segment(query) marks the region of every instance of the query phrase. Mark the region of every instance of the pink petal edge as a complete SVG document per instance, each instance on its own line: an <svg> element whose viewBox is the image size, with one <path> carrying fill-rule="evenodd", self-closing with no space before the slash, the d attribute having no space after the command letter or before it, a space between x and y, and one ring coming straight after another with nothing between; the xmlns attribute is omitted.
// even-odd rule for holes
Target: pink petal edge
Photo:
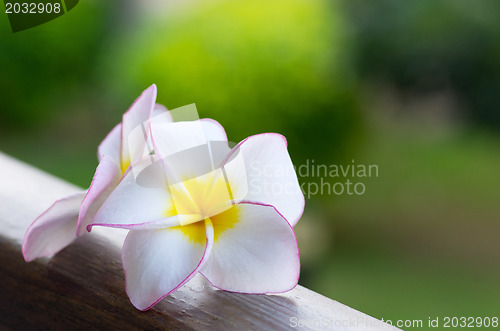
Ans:
<svg viewBox="0 0 500 331"><path fill-rule="evenodd" d="M114 180L114 186L116 187L123 177L119 178L118 172L114 174L114 178L106 178L109 180L105 186L96 188L96 181L102 181L102 179L96 179L99 171L99 167L102 167L106 165L106 162L111 162L118 168L115 168L119 171L119 166L115 164L113 160L108 161L108 157L105 156L101 161L97 167L93 178L87 193L82 201L81 206L80 212L78 218L78 222L76 232L77 237L83 235L84 231L82 228L83 224L83 220L87 214L89 210L93 205L97 199L101 198L107 189L110 189L110 186ZM93 191L98 190L95 192ZM86 231L90 232L89 230Z"/></svg>
<svg viewBox="0 0 500 331"><path fill-rule="evenodd" d="M285 293L290 291L297 287L299 283L300 273L300 259L299 242L297 241L297 237L293 228L288 221L273 205L269 205L264 203L248 201L242 201L237 204L245 204L263 206L268 207L272 207L283 219L292 230L295 241L297 248L297 259L298 263L297 268L297 277L294 285L290 289L282 291L258 292L250 292L232 291L224 289L213 284L208 277L204 275L202 271L199 273L214 287L222 291L234 293L247 294L276 294Z"/></svg>
<svg viewBox="0 0 500 331"><path fill-rule="evenodd" d="M86 191L82 191L82 192L75 193L57 200L55 201L46 209L31 223L27 229L23 238L22 246L22 250L23 258L24 258L26 262L30 262L34 260L35 259L29 260L26 258L26 254L29 246L30 246L30 243L28 238L31 233L31 231L40 218L46 215L55 205L63 200L72 198L76 197ZM36 258L40 257L43 257L52 255L52 254L48 254L46 255L39 256ZM58 252L54 252L53 254L54 254ZM75 238L73 239L76 239L76 235Z"/></svg>
<svg viewBox="0 0 500 331"><path fill-rule="evenodd" d="M155 101L152 103L152 107L149 111L149 116L146 118L150 119L156 106L157 88L155 84L152 84L152 85L145 89L138 98L136 98L129 108L127 110L122 116L121 129L121 137L120 156L120 160L123 156L123 143L124 139L123 134L123 129L124 125L123 125L125 117L129 114L136 104L142 97L148 93L151 88L153 90L154 98ZM164 105L159 105L162 106Z"/></svg>
<svg viewBox="0 0 500 331"><path fill-rule="evenodd" d="M211 122L219 126L222 132L224 132L226 142L228 140L227 134L223 126L217 121L213 119L209 118L203 118L199 120L202 121Z"/></svg>
<svg viewBox="0 0 500 331"><path fill-rule="evenodd" d="M286 148L288 146L286 137L278 133L259 133L261 134L256 134L248 137L243 140L240 142L231 150L226 158L222 163L221 167L225 167L224 166L234 153L239 149L241 145L251 138L254 137L264 135L276 135L280 137L285 143ZM299 217L297 218L297 222L294 223L296 224L302 217L304 212L305 206L305 197L302 193L302 210ZM256 202L252 202L250 203L258 204L260 204ZM273 207L276 209L274 206Z"/></svg>
<svg viewBox="0 0 500 331"><path fill-rule="evenodd" d="M161 219L157 219L159 220L155 220L141 223L129 224L104 223L91 223L86 226L86 230L90 233L94 226L98 226L114 228L118 228L125 229L134 230L134 228L141 227L145 225L155 223L161 221ZM129 172L132 171L133 166L134 166L142 161L143 160L140 160L133 164L135 165L130 165L125 172L117 182L115 186L116 187L121 183Z"/></svg>
<svg viewBox="0 0 500 331"><path fill-rule="evenodd" d="M106 155L102 150L104 145L108 143L111 138L112 140L113 135L116 134L116 131L120 130L120 139L121 137L121 122L116 125L112 129L101 142L98 147L98 157L99 161ZM121 151L121 147L120 145L118 152L117 150L116 153L118 156L118 160L115 161L119 162L120 153ZM121 141L120 144L121 145Z"/></svg>
<svg viewBox="0 0 500 331"><path fill-rule="evenodd" d="M157 304L166 297L184 285L196 275L203 266L206 261L209 257L213 244L213 226L211 226L211 237L207 230L206 240L207 242L202 259L200 261L195 269L180 283L170 291L162 296L148 307L143 309L136 308L142 311L146 311L150 309ZM122 250L121 259L122 263L122 267L124 265L124 261L123 248ZM124 267L124 278L125 284L127 284L126 279L127 275ZM125 285L125 291L130 300L130 298L127 287ZM125 247L125 243L129 235L128 234L123 246Z"/></svg>
<svg viewBox="0 0 500 331"><path fill-rule="evenodd" d="M290 291L294 289L298 284L300 276L300 255L297 238L295 232L292 227L288 221L274 206L266 204L256 202L246 201L242 201L237 204L248 204L264 206L268 207L272 207L283 219L291 229L296 243L297 249L297 259L298 263L297 268L297 276L293 286L289 289L281 291L258 292L254 292L234 291L224 289L214 285L209 279L208 277L204 275L201 270L200 273L213 287L227 292L245 294L276 294L285 293Z"/></svg>

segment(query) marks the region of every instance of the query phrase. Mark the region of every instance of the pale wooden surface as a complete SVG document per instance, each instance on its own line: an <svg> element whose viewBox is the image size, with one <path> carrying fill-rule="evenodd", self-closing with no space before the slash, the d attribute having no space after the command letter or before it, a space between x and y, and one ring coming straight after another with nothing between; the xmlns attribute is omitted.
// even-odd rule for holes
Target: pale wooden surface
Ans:
<svg viewBox="0 0 500 331"><path fill-rule="evenodd" d="M301 321L307 325L295 329L362 330L397 330L353 309L300 286L287 293L278 295L249 295L229 293L213 289L202 276L198 276L147 312L137 311L130 303L125 293L120 258L120 249L124 231L109 232L100 230L84 236L51 259L40 259L29 264L24 262L21 252L21 245L25 230L35 217L57 199L81 189L0 153L0 329L76 329L101 328L124 329L191 329L242 330L273 330L290 329Z"/></svg>

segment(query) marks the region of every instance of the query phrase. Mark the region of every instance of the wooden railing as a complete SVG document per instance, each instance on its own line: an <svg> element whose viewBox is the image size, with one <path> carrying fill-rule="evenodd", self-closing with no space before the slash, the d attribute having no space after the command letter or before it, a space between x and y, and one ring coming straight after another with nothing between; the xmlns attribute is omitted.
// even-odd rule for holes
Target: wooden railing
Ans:
<svg viewBox="0 0 500 331"><path fill-rule="evenodd" d="M197 276L177 291L146 312L137 311L131 304L124 290L123 273L120 260L120 248L124 238L122 230L106 231L95 229L92 233L83 236L51 259L39 259L30 263L24 262L21 251L22 239L29 224L55 200L81 189L0 153L0 329L90 329L184 329L247 330L316 329L347 330L396 330L394 328L342 304L300 286L287 293L278 295L250 295L229 293L214 289L201 276Z"/></svg>

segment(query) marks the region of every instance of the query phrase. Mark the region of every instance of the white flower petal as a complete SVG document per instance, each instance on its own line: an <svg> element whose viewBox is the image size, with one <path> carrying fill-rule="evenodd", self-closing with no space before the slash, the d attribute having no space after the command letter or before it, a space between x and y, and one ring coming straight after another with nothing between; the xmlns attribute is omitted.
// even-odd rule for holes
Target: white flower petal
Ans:
<svg viewBox="0 0 500 331"><path fill-rule="evenodd" d="M243 160L245 166L228 167L224 166L227 177L235 196L245 200L274 206L287 220L293 227L302 215L304 208L304 196L300 188L294 168L287 150L286 140L282 135L271 133L265 133L249 137L238 144L230 153L228 160L234 159L234 154Z"/></svg>
<svg viewBox="0 0 500 331"><path fill-rule="evenodd" d="M213 120L203 119L194 121L163 123L152 122L151 125L152 136L156 153L164 158L184 150L188 150L200 146L205 145L212 141L228 141L224 130L220 124Z"/></svg>
<svg viewBox="0 0 500 331"><path fill-rule="evenodd" d="M121 141L121 122L112 129L101 143L98 148L98 157L99 161L106 155L112 158L115 163L119 165L120 163Z"/></svg>
<svg viewBox="0 0 500 331"><path fill-rule="evenodd" d="M154 107L154 109L151 118L153 118L159 115L166 114L165 117L166 115L169 119L168 122L172 122L173 121L172 116L168 110L164 105L156 103Z"/></svg>
<svg viewBox="0 0 500 331"><path fill-rule="evenodd" d="M80 212L78 219L77 235L80 236L85 232L86 228L92 221L97 211L119 182L121 175L121 171L118 165L109 157L105 155L99 164L97 168L90 187L85 197L82 202Z"/></svg>
<svg viewBox="0 0 500 331"><path fill-rule="evenodd" d="M135 160L132 164L136 163L146 158L154 158L150 155L154 155L153 145L150 130L150 123L170 123L173 121L171 113L162 105L156 104L152 116L149 120L145 122L141 125L132 130L129 135L129 143L138 146L145 146L145 148L142 148L143 152L142 156L136 155ZM143 170L136 167L132 169L134 172L134 176L137 178L139 174L139 170ZM145 136L147 136L146 142L143 141ZM127 169L122 168L123 171ZM126 164L122 166L126 167Z"/></svg>
<svg viewBox="0 0 500 331"><path fill-rule="evenodd" d="M165 226L178 225L174 220L166 220L168 217L176 215L171 196L168 191L164 176L159 162L153 162L149 159L144 159L130 167L96 213L87 229L90 230L92 226L98 225L112 227L132 228L137 227L144 223L166 221ZM138 177L135 178L133 168L137 168Z"/></svg>
<svg viewBox="0 0 500 331"><path fill-rule="evenodd" d="M123 116L122 123L121 154L121 166L123 171L132 163L137 162L142 157L146 145L148 128L148 121L152 114L155 107L156 95L157 93L156 86L153 84L138 97L129 109Z"/></svg>
<svg viewBox="0 0 500 331"><path fill-rule="evenodd" d="M84 191L58 200L35 220L30 226L26 232L23 242L23 254L26 261L28 262L40 257L53 255L71 243L76 237L75 233L79 214L80 204L87 191Z"/></svg>
<svg viewBox="0 0 500 331"><path fill-rule="evenodd" d="M230 150L227 144L227 138L225 132L220 124L212 120L205 119L193 121L185 122L163 123L151 122L151 132L153 144L156 155L162 159L169 182L175 184L191 179L205 175L219 168L227 154Z"/></svg>
<svg viewBox="0 0 500 331"><path fill-rule="evenodd" d="M149 231L130 231L124 244L122 254L122 263L124 268L126 285L126 291L132 303L137 309L146 310L150 308L166 296L191 279L208 258L213 241L213 229L210 223L199 222L187 226L168 229Z"/></svg>
<svg viewBox="0 0 500 331"><path fill-rule="evenodd" d="M227 135L222 125L217 121L213 119L209 118L203 118L199 120L201 121L208 141L228 141Z"/></svg>
<svg viewBox="0 0 500 331"><path fill-rule="evenodd" d="M118 164L120 164L120 160L121 146L122 125L123 124L119 123L112 129L101 143L98 148L98 155L99 161L106 155L110 156ZM159 122L172 122L172 116L166 107L160 104L155 104L153 112L150 119ZM129 119L127 115L127 120Z"/></svg>
<svg viewBox="0 0 500 331"><path fill-rule="evenodd" d="M300 269L300 263L297 243L293 229L285 219L271 206L242 203L221 214L211 218L214 228L214 243L210 258L200 272L215 286L224 290L245 293L276 293L288 291L297 285Z"/></svg>

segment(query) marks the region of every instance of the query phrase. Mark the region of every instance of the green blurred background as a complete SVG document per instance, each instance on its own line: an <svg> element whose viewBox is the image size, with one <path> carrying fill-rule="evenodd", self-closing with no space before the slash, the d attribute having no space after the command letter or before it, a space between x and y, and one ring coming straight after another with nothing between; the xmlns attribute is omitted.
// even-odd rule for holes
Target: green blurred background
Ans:
<svg viewBox="0 0 500 331"><path fill-rule="evenodd" d="M154 82L158 87L158 101L171 109L195 102L201 117L213 117L225 126L230 139L236 142L253 133L280 132L288 138L290 155L297 166L313 160L318 164L377 164L379 177L354 179L367 185L364 195L317 194L306 201L305 215L296 228L302 256L302 285L376 317L393 320L451 316L496 316L500 307L500 210L498 202L500 185L500 1L437 0L403 1L338 0L212 1L85 1L63 16L39 27L13 34L6 15L0 15L0 150L81 186L88 187L97 164L96 147L140 92ZM301 183L319 182L320 178L302 177ZM331 184L346 178L325 178Z"/></svg>

